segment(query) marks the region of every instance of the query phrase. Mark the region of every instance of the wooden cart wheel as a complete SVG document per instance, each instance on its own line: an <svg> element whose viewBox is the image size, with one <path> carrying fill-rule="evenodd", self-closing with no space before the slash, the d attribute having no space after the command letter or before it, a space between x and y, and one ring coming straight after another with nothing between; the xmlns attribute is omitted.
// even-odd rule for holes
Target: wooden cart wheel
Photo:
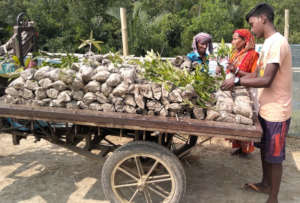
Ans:
<svg viewBox="0 0 300 203"><path fill-rule="evenodd" d="M158 202L171 203L177 203L181 201L185 192L186 184L186 178L184 170L178 158L166 148L155 143L139 141L124 145L113 152L113 153L105 162L102 171L102 185L104 193L107 199L115 203L124 202L128 202L154 203Z"/></svg>

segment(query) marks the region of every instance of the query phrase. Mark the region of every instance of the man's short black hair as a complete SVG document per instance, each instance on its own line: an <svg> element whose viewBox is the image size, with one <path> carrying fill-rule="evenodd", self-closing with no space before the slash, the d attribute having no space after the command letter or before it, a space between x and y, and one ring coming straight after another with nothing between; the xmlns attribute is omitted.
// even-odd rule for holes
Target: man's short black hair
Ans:
<svg viewBox="0 0 300 203"><path fill-rule="evenodd" d="M274 9L269 4L265 3L261 3L259 4L255 7L256 8L251 9L249 13L246 15L246 19L248 23L250 18L251 17L257 17L263 15L265 15L272 24L274 20Z"/></svg>

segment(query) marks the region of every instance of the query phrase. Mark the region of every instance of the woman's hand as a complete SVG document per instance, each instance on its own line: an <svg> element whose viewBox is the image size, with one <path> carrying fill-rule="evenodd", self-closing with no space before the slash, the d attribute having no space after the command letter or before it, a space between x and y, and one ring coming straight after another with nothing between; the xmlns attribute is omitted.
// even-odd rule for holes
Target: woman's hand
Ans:
<svg viewBox="0 0 300 203"><path fill-rule="evenodd" d="M216 69L215 71L216 75L220 75L222 72L223 67L222 67L218 65L217 64Z"/></svg>
<svg viewBox="0 0 300 203"><path fill-rule="evenodd" d="M235 73L236 72L236 68L233 64L229 63L228 64L227 68L230 72Z"/></svg>

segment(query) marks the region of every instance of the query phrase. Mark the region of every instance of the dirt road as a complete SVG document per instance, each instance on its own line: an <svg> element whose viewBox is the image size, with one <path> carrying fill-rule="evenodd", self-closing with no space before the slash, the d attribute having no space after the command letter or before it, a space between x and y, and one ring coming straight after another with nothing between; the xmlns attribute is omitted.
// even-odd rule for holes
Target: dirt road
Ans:
<svg viewBox="0 0 300 203"><path fill-rule="evenodd" d="M16 146L12 146L10 134L0 134L0 203L13 203L18 202L27 203L63 203L67 202L74 203L102 203L106 202L101 187L100 177L101 175L101 165L79 155L43 141L37 143L33 143L33 139L22 140L20 145ZM266 195L242 190L241 186L247 182L259 181L261 173L259 153L257 149L251 156L244 158L230 155L231 149L229 143L221 139L213 139L213 141L207 143L200 147L196 147L190 156L183 162L187 176L187 191L184 200L185 203L264 203L267 197ZM281 203L300 203L300 139L287 138L287 159L284 163L284 173L279 198Z"/></svg>

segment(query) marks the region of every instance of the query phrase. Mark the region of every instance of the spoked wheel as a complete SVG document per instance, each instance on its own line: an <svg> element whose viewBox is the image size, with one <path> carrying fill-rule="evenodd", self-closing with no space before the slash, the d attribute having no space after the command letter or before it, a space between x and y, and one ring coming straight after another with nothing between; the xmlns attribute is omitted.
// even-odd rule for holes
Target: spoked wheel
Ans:
<svg viewBox="0 0 300 203"><path fill-rule="evenodd" d="M123 202L148 203L164 202L165 203L175 203L180 202L184 194L186 186L186 179L184 170L178 158L167 149L155 143L137 141L130 143L121 147L115 151L113 153L105 162L102 171L102 184L104 193L107 199L115 203Z"/></svg>

